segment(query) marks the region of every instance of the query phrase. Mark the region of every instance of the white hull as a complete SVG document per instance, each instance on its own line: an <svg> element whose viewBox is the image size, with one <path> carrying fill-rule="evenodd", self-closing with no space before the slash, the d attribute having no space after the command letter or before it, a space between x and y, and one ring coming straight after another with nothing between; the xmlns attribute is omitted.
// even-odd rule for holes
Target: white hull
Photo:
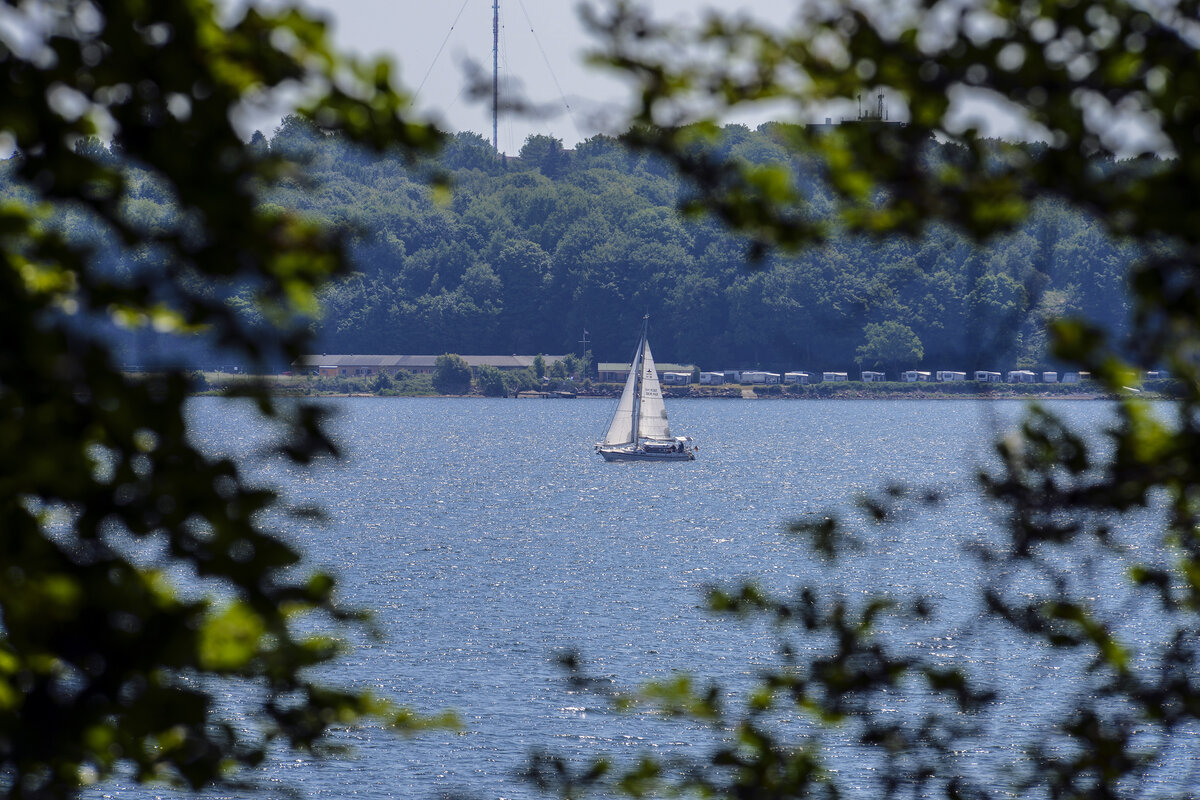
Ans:
<svg viewBox="0 0 1200 800"><path fill-rule="evenodd" d="M612 446L600 445L595 449L607 462L630 461L668 461L675 460L684 461L695 460L695 453L691 450L662 452L658 451L648 451L642 448L636 448L631 445L623 446Z"/></svg>

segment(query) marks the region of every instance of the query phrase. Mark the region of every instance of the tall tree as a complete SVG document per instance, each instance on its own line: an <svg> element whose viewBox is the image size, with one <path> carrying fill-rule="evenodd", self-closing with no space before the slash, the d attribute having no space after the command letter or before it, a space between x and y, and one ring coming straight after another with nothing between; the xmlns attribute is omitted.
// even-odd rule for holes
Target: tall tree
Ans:
<svg viewBox="0 0 1200 800"><path fill-rule="evenodd" d="M508 390L504 377L504 373L499 369L490 365L484 365L479 369L478 382L480 392L486 397L504 397Z"/></svg>
<svg viewBox="0 0 1200 800"><path fill-rule="evenodd" d="M472 373L466 361L460 356L456 354L444 354L437 357L435 364L435 371L432 378L435 389L442 394L460 395L466 393L470 388Z"/></svg>
<svg viewBox="0 0 1200 800"><path fill-rule="evenodd" d="M0 59L0 126L20 151L4 168L23 189L0 209L0 324L6 344L0 360L0 777L0 796L26 798L71 798L85 781L126 769L138 780L163 780L195 788L247 778L245 770L278 745L317 752L329 727L372 713L409 725L411 718L366 695L324 685L304 671L335 656L337 643L298 630L295 620L309 615L348 624L360 616L334 603L332 577L296 568L301 556L260 522L277 497L245 482L235 463L200 452L189 435L186 374L172 368L145 379L122 373L101 330L122 326L211 331L210 339L259 367L299 354L317 286L344 268L338 233L261 202L260 191L283 171L284 162L244 145L230 123L242 104L297 84L315 90L298 115L363 147L412 155L437 144L437 132L402 115L409 101L392 88L387 64L346 60L330 48L323 25L296 11L247 9L233 21L208 2L169 3L46 1L7 5ZM261 389L246 387L260 410L286 431L280 449L300 463L334 450L313 407L277 407ZM141 174L171 197L172 214L151 225L132 205ZM247 725L225 719L215 698L233 682L257 687L243 702ZM100 236L62 238L44 221L46 204L76 216ZM104 236L121 245L125 267L117 271L92 255ZM179 593L172 574L195 574L215 597ZM233 314L225 299L239 293L254 298L254 317ZM89 139L102 129L117 137L110 154ZM160 556L146 560L144 544L152 540Z"/></svg>
<svg viewBox="0 0 1200 800"><path fill-rule="evenodd" d="M507 322L505 332L511 352L525 352L537 348L537 344L542 338L540 332L546 328L545 299L551 278L551 260L549 255L537 245L529 241L513 240L506 244L500 254L495 265L503 284L503 306Z"/></svg>
<svg viewBox="0 0 1200 800"><path fill-rule="evenodd" d="M563 147L562 140L539 134L528 136L519 153L519 157L522 163L538 169L547 177L553 178L561 174L566 168L569 156Z"/></svg>
<svg viewBox="0 0 1200 800"><path fill-rule="evenodd" d="M856 361L860 366L869 369L880 369L891 374L892 379L898 379L898 373L907 367L915 367L920 365L924 357L924 349L919 338L909 327L894 321L886 321L881 323L868 323L863 330L864 342L857 350Z"/></svg>

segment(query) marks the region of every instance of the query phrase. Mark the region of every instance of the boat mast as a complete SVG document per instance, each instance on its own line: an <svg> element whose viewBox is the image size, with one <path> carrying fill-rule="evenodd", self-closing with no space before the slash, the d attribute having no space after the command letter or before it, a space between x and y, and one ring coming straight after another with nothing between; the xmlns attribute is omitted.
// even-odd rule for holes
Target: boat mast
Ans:
<svg viewBox="0 0 1200 800"><path fill-rule="evenodd" d="M493 0L493 75L492 98L493 148L498 154L498 109L499 105L498 96L498 52L499 30L499 0Z"/></svg>
<svg viewBox="0 0 1200 800"><path fill-rule="evenodd" d="M634 387L632 430L632 441L636 447L640 437L640 408L642 397L642 391L643 377L642 373L647 336L648 320L649 315L647 313L643 319L643 326L633 364L631 368L637 370Z"/></svg>

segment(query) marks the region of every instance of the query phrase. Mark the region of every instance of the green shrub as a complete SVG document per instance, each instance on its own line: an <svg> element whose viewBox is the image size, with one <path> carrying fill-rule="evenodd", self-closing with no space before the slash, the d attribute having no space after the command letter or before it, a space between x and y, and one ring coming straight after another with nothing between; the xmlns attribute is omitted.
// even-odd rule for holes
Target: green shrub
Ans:
<svg viewBox="0 0 1200 800"><path fill-rule="evenodd" d="M392 388L393 382L386 373L380 372L370 384L371 390L377 394L382 394Z"/></svg>
<svg viewBox="0 0 1200 800"><path fill-rule="evenodd" d="M499 369L490 365L485 365L480 368L475 382L480 393L487 397L504 397L508 392L508 386L504 373Z"/></svg>

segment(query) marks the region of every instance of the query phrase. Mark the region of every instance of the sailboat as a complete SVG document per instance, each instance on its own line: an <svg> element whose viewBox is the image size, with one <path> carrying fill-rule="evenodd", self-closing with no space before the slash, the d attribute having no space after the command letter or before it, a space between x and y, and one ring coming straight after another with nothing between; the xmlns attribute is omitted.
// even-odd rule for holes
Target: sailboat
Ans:
<svg viewBox="0 0 1200 800"><path fill-rule="evenodd" d="M595 449L606 461L665 460L695 460L695 450L689 437L673 437L670 431L660 384L647 338L648 315L644 318L640 337L622 394L603 440L595 444Z"/></svg>

